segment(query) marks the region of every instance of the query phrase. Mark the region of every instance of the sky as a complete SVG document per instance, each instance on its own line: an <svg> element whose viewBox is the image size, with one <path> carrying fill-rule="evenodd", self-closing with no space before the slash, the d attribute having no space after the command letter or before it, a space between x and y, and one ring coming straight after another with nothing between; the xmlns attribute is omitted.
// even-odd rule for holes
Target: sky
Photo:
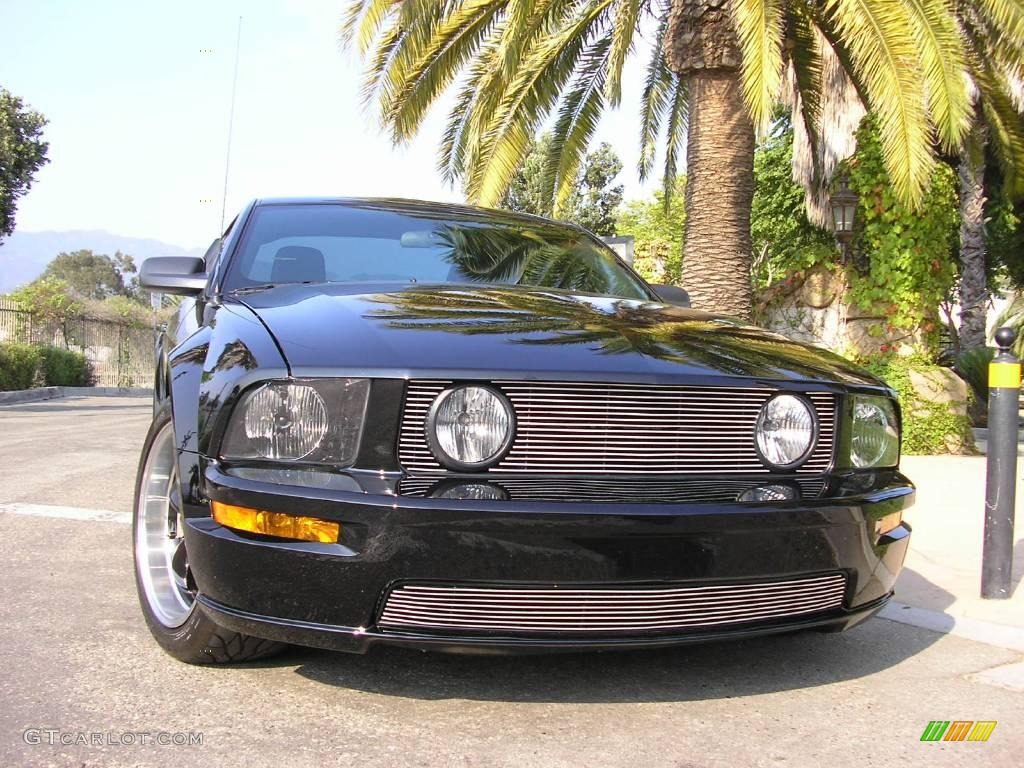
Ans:
<svg viewBox="0 0 1024 768"><path fill-rule="evenodd" d="M243 18L226 209L228 221L252 197L291 195L385 196L461 202L461 191L444 184L434 167L445 115L444 103L435 108L412 143L395 148L360 99L362 64L353 52L340 50L337 31L348 0L179 0L171 4L143 0L0 0L0 84L48 117L49 162L37 175L31 191L18 203L17 231L100 229L126 236L153 238L188 248L206 246L220 231L232 80L239 15ZM642 63L635 58L626 67L622 108L605 116L594 139L611 143L626 167L618 180L625 185L627 199L649 195L655 182L640 183L636 175L639 98Z"/></svg>

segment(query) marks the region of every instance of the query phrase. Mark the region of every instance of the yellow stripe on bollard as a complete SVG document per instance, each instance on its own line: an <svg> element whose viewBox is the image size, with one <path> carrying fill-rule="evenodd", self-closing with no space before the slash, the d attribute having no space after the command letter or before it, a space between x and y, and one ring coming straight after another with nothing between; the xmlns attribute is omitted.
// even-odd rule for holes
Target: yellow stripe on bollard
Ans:
<svg viewBox="0 0 1024 768"><path fill-rule="evenodd" d="M1008 363L994 362L989 365L988 382L989 388L1020 388L1021 384L1021 363Z"/></svg>

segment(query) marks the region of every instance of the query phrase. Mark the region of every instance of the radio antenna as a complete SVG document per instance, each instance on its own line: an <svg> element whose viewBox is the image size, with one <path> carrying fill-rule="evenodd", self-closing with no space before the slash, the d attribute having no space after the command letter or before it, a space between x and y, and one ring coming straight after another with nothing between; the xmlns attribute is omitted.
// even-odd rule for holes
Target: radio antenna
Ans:
<svg viewBox="0 0 1024 768"><path fill-rule="evenodd" d="M242 16L238 20L234 69L230 105L227 143L225 163L224 190L223 189L221 222L219 233L224 231L230 164L230 160L236 95L239 63L240 42L242 25Z"/></svg>

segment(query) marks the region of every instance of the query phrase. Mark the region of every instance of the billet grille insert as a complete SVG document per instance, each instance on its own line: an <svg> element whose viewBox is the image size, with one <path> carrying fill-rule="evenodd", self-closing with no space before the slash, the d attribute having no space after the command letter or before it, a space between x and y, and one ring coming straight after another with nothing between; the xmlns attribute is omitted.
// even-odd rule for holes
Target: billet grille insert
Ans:
<svg viewBox="0 0 1024 768"><path fill-rule="evenodd" d="M779 390L768 388L732 388L588 383L498 381L492 383L504 393L516 409L517 431L509 453L489 471L504 473L572 473L670 474L765 473L769 471L758 458L753 437L757 416L765 402ZM452 381L413 380L408 383L399 443L399 455L402 466L411 473L446 473L429 449L425 433L426 416L433 401ZM831 468L835 446L836 396L826 392L804 393L816 410L819 426L818 442L811 456L796 472L802 474L823 474Z"/></svg>
<svg viewBox="0 0 1024 768"><path fill-rule="evenodd" d="M663 587L618 585L585 587L448 585L417 583L404 584L389 592L377 625L383 630L407 631L504 632L539 634L562 633L591 634L694 631L725 625L777 621L842 609L847 578L841 572L756 583L737 583L708 585L680 584Z"/></svg>

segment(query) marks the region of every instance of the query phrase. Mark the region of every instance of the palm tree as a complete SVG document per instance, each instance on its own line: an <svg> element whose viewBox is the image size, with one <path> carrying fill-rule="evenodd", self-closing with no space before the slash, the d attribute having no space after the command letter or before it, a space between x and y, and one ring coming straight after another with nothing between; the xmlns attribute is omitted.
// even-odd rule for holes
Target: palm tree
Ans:
<svg viewBox="0 0 1024 768"><path fill-rule="evenodd" d="M986 346L986 309L988 297L985 210L986 198L985 178L986 156L991 148L1011 195L1024 194L1024 102L1022 95L1022 63L1024 59L1024 37L1020 20L1024 15L1023 9L1016 18L1018 35L999 35L999 28L992 28L992 19L980 13L976 3L957 2L956 11L966 40L969 71L973 89L972 127L959 152L960 210L960 327L958 336L960 349ZM1010 17L1007 21L1012 32L1014 18Z"/></svg>
<svg viewBox="0 0 1024 768"><path fill-rule="evenodd" d="M949 0L495 0L352 0L342 36L368 58L364 98L378 106L396 144L413 138L432 104L452 85L458 86L440 150L439 169L445 180L461 182L470 201L491 206L501 200L533 136L552 114L555 118L546 183L558 210L564 205L602 111L621 102L623 63L647 30L654 29L640 112L641 178L651 173L659 140L665 140L665 193L670 196L684 136L687 142L688 177L683 281L698 306L749 317L750 210L755 132L765 129L784 94L814 141L821 91L823 49L834 53L867 106L878 115L886 162L897 193L906 203L919 204L934 163L935 137L947 151L959 148L970 121L964 36ZM976 11L988 30L1000 30L1007 49L1016 50L1024 36L1024 7L1019 0L981 0Z"/></svg>
<svg viewBox="0 0 1024 768"><path fill-rule="evenodd" d="M550 287L581 292L627 296L636 294L636 284L623 284L621 270L609 270L607 260L584 238L554 240L528 228L508 229L447 225L438 230L437 239L450 250L444 257L469 281L491 283L511 283L528 286Z"/></svg>

